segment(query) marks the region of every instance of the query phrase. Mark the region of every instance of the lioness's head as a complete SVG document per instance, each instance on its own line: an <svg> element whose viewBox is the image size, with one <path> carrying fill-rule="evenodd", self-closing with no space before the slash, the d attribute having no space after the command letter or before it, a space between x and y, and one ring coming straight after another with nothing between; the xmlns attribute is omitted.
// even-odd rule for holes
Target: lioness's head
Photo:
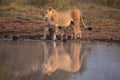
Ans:
<svg viewBox="0 0 120 80"><path fill-rule="evenodd" d="M50 20L52 13L52 8L50 6L48 9L44 11L44 20L46 21Z"/></svg>

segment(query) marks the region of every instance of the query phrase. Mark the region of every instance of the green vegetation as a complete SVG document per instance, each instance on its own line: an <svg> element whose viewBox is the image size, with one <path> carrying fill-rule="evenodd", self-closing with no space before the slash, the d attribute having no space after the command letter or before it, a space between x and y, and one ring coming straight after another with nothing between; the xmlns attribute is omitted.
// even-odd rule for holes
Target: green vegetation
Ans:
<svg viewBox="0 0 120 80"><path fill-rule="evenodd" d="M94 3L100 5L108 6L111 7L120 8L120 1L118 0L0 0L0 5L12 5L10 4L14 2L15 3L22 5L33 5L39 7L43 7L50 6L60 8L67 8L71 6L71 5L75 5L75 6L80 4L78 3L84 3L82 2L89 3ZM13 5L15 6L15 4L12 4Z"/></svg>

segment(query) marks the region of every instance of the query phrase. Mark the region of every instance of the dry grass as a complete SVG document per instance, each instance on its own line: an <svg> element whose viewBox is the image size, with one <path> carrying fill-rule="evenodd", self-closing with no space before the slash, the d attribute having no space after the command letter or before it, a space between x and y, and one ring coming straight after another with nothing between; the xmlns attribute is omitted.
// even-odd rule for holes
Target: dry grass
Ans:
<svg viewBox="0 0 120 80"><path fill-rule="evenodd" d="M84 5L82 2L82 5L81 3L79 7L82 12L84 19L85 17L85 22L89 25L98 25L99 27L99 25L114 26L120 26L120 20L119 22L120 18L120 9L116 9L102 6L94 4L87 3L89 4L84 3Z"/></svg>

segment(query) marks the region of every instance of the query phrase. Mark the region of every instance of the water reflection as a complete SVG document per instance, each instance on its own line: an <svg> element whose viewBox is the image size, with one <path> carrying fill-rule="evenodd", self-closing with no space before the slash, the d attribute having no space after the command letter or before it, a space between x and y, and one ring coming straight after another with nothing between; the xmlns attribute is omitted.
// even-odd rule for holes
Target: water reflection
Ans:
<svg viewBox="0 0 120 80"><path fill-rule="evenodd" d="M2 41L4 42L0 42L0 80L28 80L33 79L38 80L53 80L53 78L55 78L59 77L60 80L66 80L70 78L71 74L66 73L64 72L60 72L58 71L57 74L53 75L50 74L57 71L56 70L62 70L68 72L78 72L81 67L82 62L84 57L84 55L81 55L81 43L74 43L68 42L70 43L56 42L43 42L45 41L37 42L25 42L19 41L15 42L11 41ZM47 75L43 75L46 74L51 75L49 78ZM36 78L37 76L37 79Z"/></svg>
<svg viewBox="0 0 120 80"><path fill-rule="evenodd" d="M82 42L82 45L80 42L72 41L64 43L63 42L41 41L0 41L0 80L120 80L120 75L119 77L120 71L120 46L116 44L96 43L87 43ZM85 53L87 53L87 56L85 56ZM49 76L47 76L51 74L53 75ZM48 66L50 67L45 67Z"/></svg>
<svg viewBox="0 0 120 80"><path fill-rule="evenodd" d="M54 42L48 43L42 42L44 49L44 61L42 65L42 73L45 74L51 75L51 74L57 70L62 70L68 72L76 72L80 70L81 66L82 63L85 56L85 54L81 54L81 43L68 43L58 42ZM49 46L50 45L52 46Z"/></svg>

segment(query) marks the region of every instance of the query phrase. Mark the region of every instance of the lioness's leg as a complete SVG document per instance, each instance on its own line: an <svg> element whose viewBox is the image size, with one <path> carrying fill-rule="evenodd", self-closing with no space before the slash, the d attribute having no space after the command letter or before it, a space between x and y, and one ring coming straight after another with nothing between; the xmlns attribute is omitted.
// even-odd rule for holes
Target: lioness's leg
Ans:
<svg viewBox="0 0 120 80"><path fill-rule="evenodd" d="M74 37L73 35L74 39L81 38L81 28L79 27L75 27L74 25L73 29L73 33Z"/></svg>
<svg viewBox="0 0 120 80"><path fill-rule="evenodd" d="M81 30L80 29L79 36L81 39L82 37Z"/></svg>
<svg viewBox="0 0 120 80"><path fill-rule="evenodd" d="M43 40L44 39L46 39L47 33L49 29L47 26L44 30Z"/></svg>
<svg viewBox="0 0 120 80"><path fill-rule="evenodd" d="M76 39L77 37L76 27L74 25L73 27L73 38Z"/></svg>
<svg viewBox="0 0 120 80"><path fill-rule="evenodd" d="M81 32L81 28L79 28L77 32L77 37L80 38L82 37Z"/></svg>
<svg viewBox="0 0 120 80"><path fill-rule="evenodd" d="M58 31L58 27L55 27L53 35L52 40L56 40L57 33Z"/></svg>
<svg viewBox="0 0 120 80"><path fill-rule="evenodd" d="M52 40L56 40L56 33L54 32Z"/></svg>
<svg viewBox="0 0 120 80"><path fill-rule="evenodd" d="M74 33L74 37L72 38L77 39L76 35L77 37L76 33Z"/></svg>

